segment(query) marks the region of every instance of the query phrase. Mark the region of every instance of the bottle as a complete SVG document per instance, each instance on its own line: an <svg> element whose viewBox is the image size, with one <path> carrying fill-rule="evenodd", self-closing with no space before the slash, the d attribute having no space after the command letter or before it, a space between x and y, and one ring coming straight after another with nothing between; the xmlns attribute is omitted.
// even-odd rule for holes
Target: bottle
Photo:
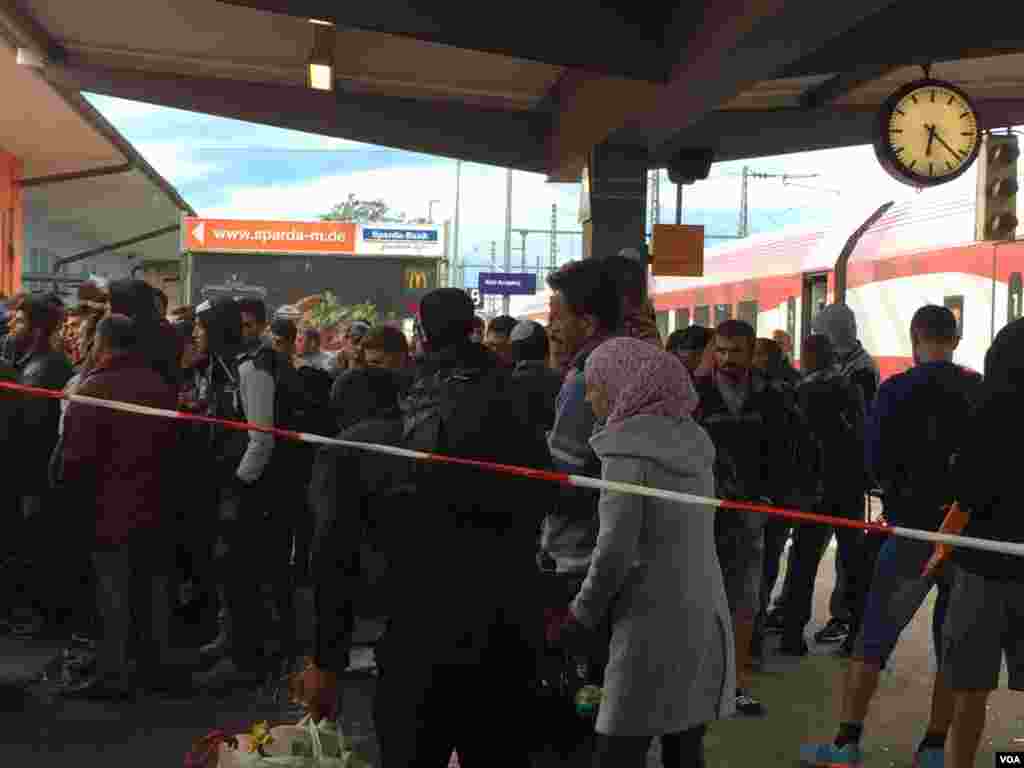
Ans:
<svg viewBox="0 0 1024 768"><path fill-rule="evenodd" d="M575 697L576 711L579 716L584 717L596 717L604 691L601 687L593 685L585 685L579 689Z"/></svg>

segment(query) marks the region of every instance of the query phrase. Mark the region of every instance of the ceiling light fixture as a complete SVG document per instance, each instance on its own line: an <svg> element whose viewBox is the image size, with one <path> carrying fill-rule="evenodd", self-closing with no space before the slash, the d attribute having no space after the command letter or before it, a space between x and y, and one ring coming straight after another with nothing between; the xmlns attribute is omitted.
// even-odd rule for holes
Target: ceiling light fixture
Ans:
<svg viewBox="0 0 1024 768"><path fill-rule="evenodd" d="M16 53L16 62L18 65L36 69L41 69L45 68L46 64L45 58L35 51L27 48L17 48Z"/></svg>
<svg viewBox="0 0 1024 768"><path fill-rule="evenodd" d="M334 84L334 54L336 38L333 24L317 20L310 20L313 31L313 45L307 67L307 85L314 90L332 91Z"/></svg>

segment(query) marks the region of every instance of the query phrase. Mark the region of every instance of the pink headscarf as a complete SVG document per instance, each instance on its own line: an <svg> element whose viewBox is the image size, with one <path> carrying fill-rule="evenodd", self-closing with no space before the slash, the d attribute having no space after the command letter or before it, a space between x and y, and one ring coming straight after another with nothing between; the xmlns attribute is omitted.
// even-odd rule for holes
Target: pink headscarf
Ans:
<svg viewBox="0 0 1024 768"><path fill-rule="evenodd" d="M657 415L677 419L690 415L698 405L699 400L688 371L678 358L645 341L628 338L614 338L603 343L589 356L585 368L585 376L588 383L595 383L605 388L609 401L608 427L612 427L630 417L638 415Z"/></svg>

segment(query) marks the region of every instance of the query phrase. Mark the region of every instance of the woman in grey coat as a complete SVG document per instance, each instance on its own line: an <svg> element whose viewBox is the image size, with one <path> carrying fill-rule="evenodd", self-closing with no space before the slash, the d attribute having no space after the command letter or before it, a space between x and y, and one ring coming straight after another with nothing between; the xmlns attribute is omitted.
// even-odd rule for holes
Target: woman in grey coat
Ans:
<svg viewBox="0 0 1024 768"><path fill-rule="evenodd" d="M596 766L642 767L652 738L661 737L664 766L703 766L703 736L707 724L734 711L735 663L731 622L713 535L714 509L603 489L600 502L600 533L586 580L560 623L563 628L577 623L593 630L609 619L612 629L610 656L597 721ZM603 480L650 486L709 497L714 495L713 465L714 448L706 432L689 417L698 402L688 373L677 358L645 342L618 337L599 346L586 363L587 398L604 427L590 441L602 463ZM559 619L554 620L552 639L558 636Z"/></svg>

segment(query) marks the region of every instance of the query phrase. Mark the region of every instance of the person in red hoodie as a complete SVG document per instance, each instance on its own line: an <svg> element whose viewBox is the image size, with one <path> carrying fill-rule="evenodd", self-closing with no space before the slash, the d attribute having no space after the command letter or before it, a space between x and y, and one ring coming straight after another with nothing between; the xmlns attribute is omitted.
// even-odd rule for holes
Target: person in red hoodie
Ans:
<svg viewBox="0 0 1024 768"><path fill-rule="evenodd" d="M98 597L104 633L98 647L96 675L81 684L64 690L67 695L106 698L128 696L135 687L126 674L128 645L134 629L141 638L137 681L148 690L160 688L161 665L167 658L169 612L168 583L174 552L164 531L165 459L175 449L177 434L172 420L73 402L66 412L63 469L64 484L82 500L91 500L93 520L92 556L99 586ZM173 410L177 407L177 391L144 359L136 321L115 313L101 320L96 331L93 367L84 377L76 394Z"/></svg>

